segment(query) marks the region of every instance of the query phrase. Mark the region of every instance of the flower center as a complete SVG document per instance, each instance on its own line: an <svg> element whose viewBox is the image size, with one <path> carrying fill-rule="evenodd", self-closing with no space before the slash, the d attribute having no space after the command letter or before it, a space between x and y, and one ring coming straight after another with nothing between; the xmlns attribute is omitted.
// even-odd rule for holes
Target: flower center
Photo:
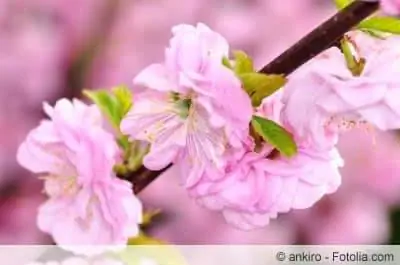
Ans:
<svg viewBox="0 0 400 265"><path fill-rule="evenodd" d="M350 118L333 116L328 119L328 120L325 124L325 128L331 131L340 132L346 132L353 129L364 129L368 131L372 131L370 130L373 129L372 125L370 124L366 121L362 119L356 118Z"/></svg>
<svg viewBox="0 0 400 265"><path fill-rule="evenodd" d="M177 106L180 111L179 112L181 118L186 119L189 115L189 113L192 103L191 99L182 99L176 102Z"/></svg>
<svg viewBox="0 0 400 265"><path fill-rule="evenodd" d="M183 96L178 93L172 93L171 96L171 98L177 108L178 112L178 114L181 118L186 119L189 115L190 109L192 105L192 100L190 96L190 95L186 97Z"/></svg>

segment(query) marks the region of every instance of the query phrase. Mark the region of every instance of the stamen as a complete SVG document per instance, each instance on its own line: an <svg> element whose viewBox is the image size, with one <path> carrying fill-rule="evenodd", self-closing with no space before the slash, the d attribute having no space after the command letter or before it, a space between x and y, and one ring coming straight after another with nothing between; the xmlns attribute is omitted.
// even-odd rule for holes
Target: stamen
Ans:
<svg viewBox="0 0 400 265"><path fill-rule="evenodd" d="M353 129L360 128L367 128L371 126L364 120L360 120L350 119L343 117L337 117L331 116L324 125L325 129L332 130L340 132L345 132Z"/></svg>
<svg viewBox="0 0 400 265"><path fill-rule="evenodd" d="M75 176L71 176L67 177L63 176L47 175L43 176L38 177L44 181L44 186L42 192L51 197L56 197L66 195L68 196L73 195L77 193L79 189L76 178Z"/></svg>
<svg viewBox="0 0 400 265"><path fill-rule="evenodd" d="M330 117L326 123L325 124L325 128L329 130L333 130L339 132L346 132L353 129L361 129L368 133L368 134L372 135L372 139L373 145L376 145L376 134L375 127L366 121L364 120L357 120L347 119L343 117L339 118L340 117Z"/></svg>
<svg viewBox="0 0 400 265"><path fill-rule="evenodd" d="M63 186L63 193L67 195L73 195L78 191L78 187L77 182L75 177L69 177L66 181Z"/></svg>

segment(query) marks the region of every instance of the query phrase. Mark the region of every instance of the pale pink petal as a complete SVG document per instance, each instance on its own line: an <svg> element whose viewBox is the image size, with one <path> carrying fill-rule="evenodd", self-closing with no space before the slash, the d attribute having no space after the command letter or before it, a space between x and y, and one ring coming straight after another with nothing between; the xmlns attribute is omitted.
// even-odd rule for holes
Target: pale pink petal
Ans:
<svg viewBox="0 0 400 265"><path fill-rule="evenodd" d="M184 119L179 115L180 111L176 106L165 97L158 97L150 95L149 96L143 97L137 100L132 108L121 123L121 131L129 136L134 140L143 140L151 142L161 136L166 136L165 141L170 135L174 135L175 132L184 130ZM185 144L184 133L183 133L180 138L175 139L171 144Z"/></svg>
<svg viewBox="0 0 400 265"><path fill-rule="evenodd" d="M171 81L167 69L163 65L159 64L152 64L143 70L135 77L134 82L135 84L159 91L176 91L176 85Z"/></svg>

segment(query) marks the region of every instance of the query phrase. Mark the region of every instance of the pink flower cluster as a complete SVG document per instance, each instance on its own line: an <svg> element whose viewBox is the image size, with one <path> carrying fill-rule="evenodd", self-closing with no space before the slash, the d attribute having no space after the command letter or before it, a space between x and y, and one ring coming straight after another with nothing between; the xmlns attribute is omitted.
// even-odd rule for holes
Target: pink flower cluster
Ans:
<svg viewBox="0 0 400 265"><path fill-rule="evenodd" d="M230 70L222 65L222 58L229 54L229 45L223 37L203 24L199 24L195 27L188 25L180 25L171 29L174 35L170 42L170 47L165 50L165 62L158 64L154 64L143 70L135 79L135 83L146 87L151 90L138 97L133 107L121 124L121 130L135 140L147 141L151 143L151 150L144 160L144 165L150 169L157 170L162 168L173 162L178 162L183 167L191 167L190 173L186 178L186 185L194 185L205 171L212 171L217 172L223 170L224 161L222 156L225 152L228 145L239 147L248 130L252 112L250 99L241 87L241 83Z"/></svg>
<svg viewBox="0 0 400 265"><path fill-rule="evenodd" d="M303 209L311 207L326 194L336 191L342 181L338 170L344 163L335 147L341 133L354 128L377 128L383 130L400 128L400 109L395 100L399 84L395 77L399 60L389 40L385 42L385 47L371 47L366 54L360 54L368 60L360 76L354 76L347 66L343 55L337 47L328 50L295 73L281 91L266 99L258 109L252 109L248 95L241 90L239 81L235 75L222 65L222 58L228 54L228 46L223 37L201 24L196 27L184 25L173 28L174 35L165 53L165 62L147 67L135 79L135 83L150 89L137 97L136 103L122 123L121 130L135 140L148 141L151 145L151 150L144 160L144 165L151 169L159 169L172 162L180 168L184 184L191 196L209 209L221 211L228 222L243 229L250 229L268 224L269 220L292 209ZM272 147L266 142L260 152L254 151L254 142L249 133L249 124L253 114L271 119L285 127L294 137L298 146L298 153L293 159L275 155Z"/></svg>
<svg viewBox="0 0 400 265"><path fill-rule="evenodd" d="M136 100L120 125L121 132L129 136L131 141L142 141L151 144L142 164L151 170L160 170L173 162L182 176L182 181L189 194L200 204L212 210L220 211L228 222L239 228L247 230L267 225L271 219L291 210L310 208L325 195L335 192L341 184L339 169L344 163L336 148L340 134L354 128L389 130L400 128L399 80L397 81L400 54L392 48L398 43L397 39L369 43L368 48L356 47L356 54L367 60L359 76L349 70L344 57L339 49L331 48L288 77L288 82L280 91L265 99L259 107L254 107L240 80L232 70L222 64L223 59L229 56L230 48L225 38L201 23L194 26L184 24L173 27L173 35L162 62L150 65L136 76L134 83L148 90L134 96ZM112 167L122 158L114 137L103 128L101 114L96 106L88 106L77 100L71 102L64 99L57 102L54 109L45 103L44 109L50 119L44 121L30 133L18 151L18 160L25 167L35 173L44 174L45 190L50 199L39 209L38 224L41 229L51 234L57 243L71 249L71 245L124 245L128 238L138 234L138 225L141 221L141 204L133 193L131 184L116 177ZM264 142L260 145L253 137L250 126L253 116L260 116L274 121L286 129L293 137L297 145L298 153L290 159L278 153L269 142ZM358 34L350 32L349 36L357 43Z"/></svg>
<svg viewBox="0 0 400 265"><path fill-rule="evenodd" d="M20 164L34 173L41 174L44 184L44 191L49 198L39 209L37 222L40 229L52 235L55 242L62 247L77 252L87 252L86 246L98 245L93 251L101 251L103 247L116 247L125 245L129 237L135 236L139 233L138 225L142 218L142 207L140 201L133 195L131 183L117 178L113 172L113 167L119 158L120 154L113 135L101 127L103 122L100 112L96 106L89 106L77 100L71 102L65 99L61 99L52 107L45 103L44 110L50 119L43 120L38 127L31 131L18 150L17 158Z"/></svg>

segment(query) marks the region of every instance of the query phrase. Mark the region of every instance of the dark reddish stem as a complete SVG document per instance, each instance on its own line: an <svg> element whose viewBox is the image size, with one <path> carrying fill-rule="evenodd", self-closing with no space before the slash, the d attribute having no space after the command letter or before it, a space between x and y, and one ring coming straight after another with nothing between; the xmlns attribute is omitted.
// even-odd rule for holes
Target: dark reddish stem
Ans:
<svg viewBox="0 0 400 265"><path fill-rule="evenodd" d="M344 34L353 28L363 20L371 15L379 9L379 2L373 2L355 1L322 24L307 35L263 68L258 72L268 74L281 74L288 75L294 71L305 63L336 43ZM164 169L157 171L150 171L142 166L139 170L133 172L126 176L119 177L130 180L134 185L134 189L135 193L139 193L172 165L170 165Z"/></svg>
<svg viewBox="0 0 400 265"><path fill-rule="evenodd" d="M344 9L336 14L318 27L307 35L271 62L262 68L259 72L269 74L282 74L287 75L291 73L299 67L331 46L343 36L344 34L357 25L363 20L378 10L379 6L379 2L373 2L355 1Z"/></svg>

